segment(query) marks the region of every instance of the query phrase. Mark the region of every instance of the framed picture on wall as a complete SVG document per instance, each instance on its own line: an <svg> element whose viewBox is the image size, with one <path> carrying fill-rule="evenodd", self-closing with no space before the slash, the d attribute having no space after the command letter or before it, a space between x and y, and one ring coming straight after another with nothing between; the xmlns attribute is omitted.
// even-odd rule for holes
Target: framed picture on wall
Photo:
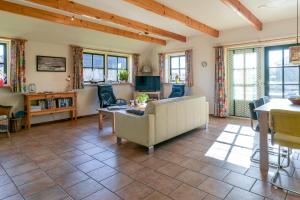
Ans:
<svg viewBox="0 0 300 200"><path fill-rule="evenodd" d="M37 61L36 59L37 67L37 71L44 72L66 72L66 58L64 57L59 57L41 56L37 56Z"/></svg>

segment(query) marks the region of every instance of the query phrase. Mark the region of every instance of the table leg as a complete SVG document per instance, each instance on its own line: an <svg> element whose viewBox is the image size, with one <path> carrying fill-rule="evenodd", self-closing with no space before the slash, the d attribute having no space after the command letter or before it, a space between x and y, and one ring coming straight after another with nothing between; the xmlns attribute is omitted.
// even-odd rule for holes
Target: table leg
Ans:
<svg viewBox="0 0 300 200"><path fill-rule="evenodd" d="M99 120L98 124L99 122L98 126L99 124L99 129L102 129L103 127L103 113L101 112L99 112Z"/></svg>
<svg viewBox="0 0 300 200"><path fill-rule="evenodd" d="M115 112L113 112L112 117L112 131L114 135L115 132Z"/></svg>
<svg viewBox="0 0 300 200"><path fill-rule="evenodd" d="M269 127L268 122L268 112L260 112L259 115L259 126L260 130L259 137L260 155L260 169L265 170L267 171L269 167L269 163L268 148L268 131Z"/></svg>

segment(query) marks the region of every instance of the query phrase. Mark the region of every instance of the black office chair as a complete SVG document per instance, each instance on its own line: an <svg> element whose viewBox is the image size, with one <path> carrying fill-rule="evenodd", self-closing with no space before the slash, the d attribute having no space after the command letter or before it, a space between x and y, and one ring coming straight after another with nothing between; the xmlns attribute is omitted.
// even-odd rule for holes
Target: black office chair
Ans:
<svg viewBox="0 0 300 200"><path fill-rule="evenodd" d="M185 95L185 85L183 84L174 84L172 85L172 89L171 93L168 98L172 98L181 97Z"/></svg>
<svg viewBox="0 0 300 200"><path fill-rule="evenodd" d="M250 102L249 105L250 116L251 128L255 131L259 131L259 127L257 122L258 120L257 113L253 110L255 110L255 106L254 102ZM255 127L254 126L254 122L256 122L257 123Z"/></svg>
<svg viewBox="0 0 300 200"><path fill-rule="evenodd" d="M100 104L100 108L106 108L110 106L118 106L127 105L127 101L124 99L117 99L114 94L113 91L112 85L98 85L98 95Z"/></svg>

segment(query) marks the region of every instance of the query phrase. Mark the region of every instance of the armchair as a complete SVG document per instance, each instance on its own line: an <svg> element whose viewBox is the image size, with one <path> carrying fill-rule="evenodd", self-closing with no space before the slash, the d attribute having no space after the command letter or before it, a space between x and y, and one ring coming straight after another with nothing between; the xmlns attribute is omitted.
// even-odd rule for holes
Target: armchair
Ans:
<svg viewBox="0 0 300 200"><path fill-rule="evenodd" d="M172 98L181 97L185 95L185 85L183 84L173 84L171 93L168 98Z"/></svg>
<svg viewBox="0 0 300 200"><path fill-rule="evenodd" d="M8 135L8 137L10 137L9 126L9 119L12 107L13 106L4 106L0 105L0 133L5 133L5 131Z"/></svg>
<svg viewBox="0 0 300 200"><path fill-rule="evenodd" d="M105 108L111 106L118 106L127 105L127 101L124 99L117 99L114 94L113 91L112 85L98 85L98 95L100 104L100 108Z"/></svg>

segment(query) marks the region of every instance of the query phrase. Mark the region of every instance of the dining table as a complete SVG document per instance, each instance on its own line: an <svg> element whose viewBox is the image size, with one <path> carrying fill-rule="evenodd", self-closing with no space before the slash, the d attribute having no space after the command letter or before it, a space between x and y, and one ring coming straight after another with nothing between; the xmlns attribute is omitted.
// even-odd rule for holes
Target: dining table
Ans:
<svg viewBox="0 0 300 200"><path fill-rule="evenodd" d="M259 165L261 170L263 170L268 171L269 167L269 160L268 149L269 141L268 143L269 125L269 114L272 109L280 109L290 111L295 111L300 112L300 105L296 105L291 102L287 99L271 99L271 101L261 106L256 108L255 111L258 115L259 129L259 142L260 154L259 152L260 157L260 161Z"/></svg>

